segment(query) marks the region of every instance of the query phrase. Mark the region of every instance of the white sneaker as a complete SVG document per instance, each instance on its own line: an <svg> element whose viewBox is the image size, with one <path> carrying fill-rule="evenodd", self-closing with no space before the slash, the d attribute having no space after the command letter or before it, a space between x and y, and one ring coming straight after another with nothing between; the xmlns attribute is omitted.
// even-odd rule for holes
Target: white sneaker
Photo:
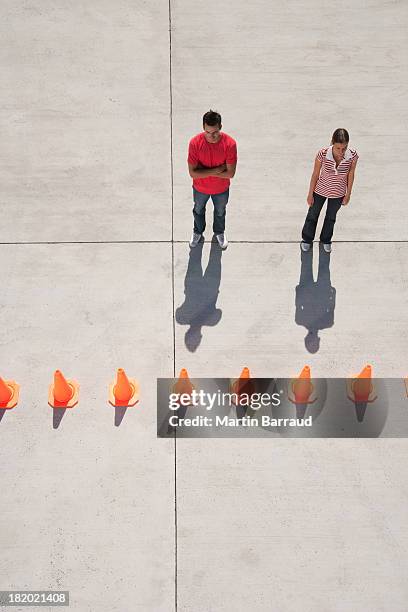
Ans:
<svg viewBox="0 0 408 612"><path fill-rule="evenodd" d="M326 253L330 253L332 251L332 247L331 244L323 244L323 247Z"/></svg>
<svg viewBox="0 0 408 612"><path fill-rule="evenodd" d="M310 244L303 241L300 244L302 251L306 252L310 250L311 246Z"/></svg>
<svg viewBox="0 0 408 612"><path fill-rule="evenodd" d="M220 246L223 250L227 248L228 244L228 241L226 237L225 233L220 234L216 235L216 238Z"/></svg>
<svg viewBox="0 0 408 612"><path fill-rule="evenodd" d="M203 234L193 232L192 235L191 239L189 243L191 248L193 248L197 246L201 239L202 235Z"/></svg>

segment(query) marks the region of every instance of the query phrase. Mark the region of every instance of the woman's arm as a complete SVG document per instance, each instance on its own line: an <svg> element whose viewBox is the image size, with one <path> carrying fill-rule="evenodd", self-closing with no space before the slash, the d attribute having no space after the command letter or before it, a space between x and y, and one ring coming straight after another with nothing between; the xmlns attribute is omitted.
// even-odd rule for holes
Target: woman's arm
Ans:
<svg viewBox="0 0 408 612"><path fill-rule="evenodd" d="M314 189L318 180L320 173L322 162L316 157L315 159L314 166L310 182L308 195L307 198L307 202L309 206L313 205L313 195Z"/></svg>
<svg viewBox="0 0 408 612"><path fill-rule="evenodd" d="M352 163L347 179L347 190L342 202L342 205L347 205L349 202L351 194L353 184L354 180L356 164L357 164L357 159L352 162Z"/></svg>

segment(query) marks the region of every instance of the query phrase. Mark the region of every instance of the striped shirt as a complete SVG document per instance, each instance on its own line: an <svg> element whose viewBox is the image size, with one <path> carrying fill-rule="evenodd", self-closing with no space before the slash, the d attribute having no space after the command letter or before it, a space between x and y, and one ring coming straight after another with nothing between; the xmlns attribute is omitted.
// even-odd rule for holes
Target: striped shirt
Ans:
<svg viewBox="0 0 408 612"><path fill-rule="evenodd" d="M320 174L314 190L318 194L323 196L332 198L343 197L347 191L347 179L352 163L357 160L359 156L355 150L347 149L343 158L337 167L332 152L332 146L319 150L316 157L322 164Z"/></svg>

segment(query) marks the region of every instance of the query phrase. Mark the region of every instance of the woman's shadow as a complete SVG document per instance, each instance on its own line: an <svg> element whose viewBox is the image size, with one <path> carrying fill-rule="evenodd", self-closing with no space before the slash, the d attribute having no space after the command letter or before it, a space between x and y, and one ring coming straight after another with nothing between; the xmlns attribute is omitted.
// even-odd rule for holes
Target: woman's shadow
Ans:
<svg viewBox="0 0 408 612"><path fill-rule="evenodd" d="M313 249L307 252L301 252L301 268L299 284L296 288L296 305L295 322L307 328L308 332L305 338L305 347L311 353L316 353L320 347L320 339L318 335L319 330L326 329L332 327L334 323L334 315L336 296L336 289L331 285L330 272L330 254L325 252L322 244L319 242L319 258L318 275L315 283L313 276Z"/></svg>
<svg viewBox="0 0 408 612"><path fill-rule="evenodd" d="M176 310L175 317L178 324L189 326L185 334L185 345L190 352L194 352L200 344L202 337L201 327L206 326L216 326L222 318L222 310L216 307L221 277L221 260L222 252L214 237L211 246L208 265L203 275L202 260L203 240L194 248L190 249L189 261L184 284L185 302Z"/></svg>

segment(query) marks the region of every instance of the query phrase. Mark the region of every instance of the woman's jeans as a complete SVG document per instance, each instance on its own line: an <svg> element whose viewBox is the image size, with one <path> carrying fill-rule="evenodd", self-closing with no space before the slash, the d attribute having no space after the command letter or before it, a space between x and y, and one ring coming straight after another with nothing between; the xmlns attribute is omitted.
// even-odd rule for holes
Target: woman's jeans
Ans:
<svg viewBox="0 0 408 612"><path fill-rule="evenodd" d="M302 240L307 243L311 244L314 240L318 219L323 205L327 197L314 193L313 192L314 203L309 208L303 228L302 233ZM328 201L326 213L320 236L320 241L325 244L330 244L332 237L337 213L341 206L344 196L337 198L328 198Z"/></svg>
<svg viewBox="0 0 408 612"><path fill-rule="evenodd" d="M226 206L228 201L229 193L229 189L222 193L216 194L205 194L198 191L193 186L193 193L194 205L193 209L194 223L194 233L203 234L206 226L205 214L207 202L211 196L214 205L213 226L213 231L215 235L224 233L225 229Z"/></svg>

